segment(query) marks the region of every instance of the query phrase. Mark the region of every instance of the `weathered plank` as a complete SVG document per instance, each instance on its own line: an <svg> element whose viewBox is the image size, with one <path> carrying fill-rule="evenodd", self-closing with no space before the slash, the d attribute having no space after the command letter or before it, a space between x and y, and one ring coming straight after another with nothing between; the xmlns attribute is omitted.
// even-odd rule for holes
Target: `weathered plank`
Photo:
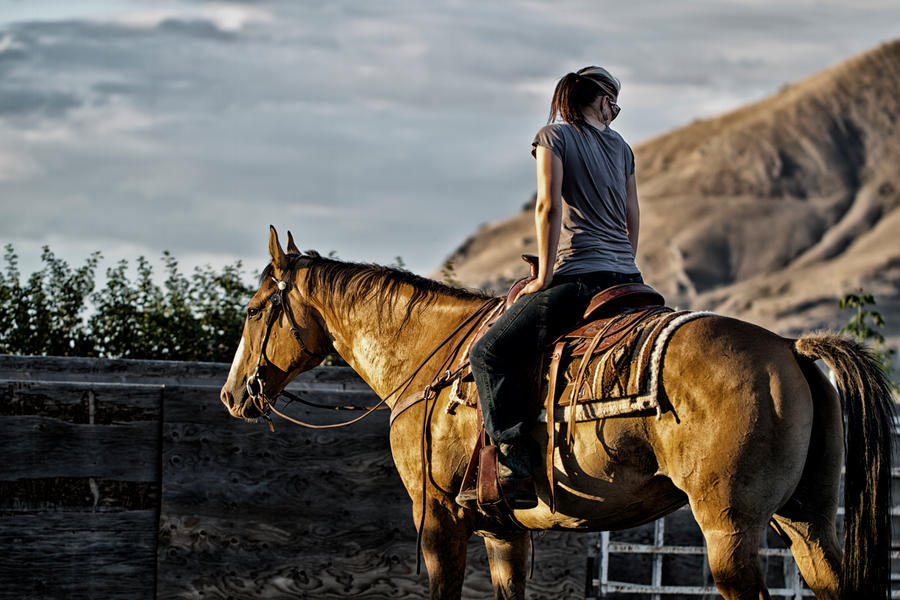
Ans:
<svg viewBox="0 0 900 600"><path fill-rule="evenodd" d="M73 423L88 424L109 424L114 422L158 420L162 406L162 384L134 384L16 380L7 380L4 385L0 385L0 417L29 415L49 417Z"/></svg>
<svg viewBox="0 0 900 600"><path fill-rule="evenodd" d="M387 412L379 412L348 429L308 431L275 418L276 430L230 418L217 396L229 365L168 363L164 361L108 361L0 356L0 371L18 381L0 385L0 444L9 451L0 471L0 531L4 550L30 536L26 553L9 554L0 566L0 597L136 598L153 587L154 571L159 570L158 598L385 598L420 598L426 595L427 575L415 575L415 535L410 500L394 469L388 447ZM572 597L581 592L584 574L584 536L553 533L536 535L537 562L535 579L529 583L529 598ZM357 376L346 369L325 368L304 375L289 389L307 391L310 400L326 404L371 405L378 401ZM150 533L121 529L98 527L73 516L91 508L101 515L151 513ZM472 538L465 598L484 598L492 594L481 540ZM23 579L6 586L17 565L32 563L49 573L52 547L64 553L55 579ZM287 412L314 422L337 422L359 414L293 406ZM123 563L131 575L122 578L115 570L121 542L132 546L132 553ZM161 501L158 550L153 507ZM60 516L71 528L62 530L41 522L59 523ZM166 387L122 386L130 382ZM162 461L162 491L157 479ZM153 393L164 396L154 405Z"/></svg>
<svg viewBox="0 0 900 600"><path fill-rule="evenodd" d="M112 600L155 598L155 559L157 514L155 510L119 512L72 512L0 515L0 598L9 600L34 599Z"/></svg>
<svg viewBox="0 0 900 600"><path fill-rule="evenodd" d="M72 424L52 418L33 416L7 416L2 418L0 429L0 445L3 449L4 459L0 464L0 480L13 480L21 478L80 477L97 477L127 481L156 481L159 477L158 455L159 449L159 423L151 420L112 425Z"/></svg>
<svg viewBox="0 0 900 600"><path fill-rule="evenodd" d="M220 400L218 387L176 384L166 386L166 422L179 422L202 423L220 426L227 426L241 421L230 416ZM360 407L369 407L378 403L379 399L370 390L293 390L306 400L334 407L350 405ZM308 407L295 402L288 406L280 400L277 405L280 410L294 417L314 423L327 423L345 421L359 415L360 411L332 410ZM274 415L272 417L277 432L287 429L302 431L298 426L289 423ZM376 412L385 419L389 411L385 410ZM367 421L377 417L373 415ZM383 431L387 431L385 423Z"/></svg>
<svg viewBox="0 0 900 600"><path fill-rule="evenodd" d="M53 478L24 478L11 481L0 481L0 513L65 511L89 509L94 510L130 510L159 509L159 481L122 481L100 478L56 477Z"/></svg>
<svg viewBox="0 0 900 600"><path fill-rule="evenodd" d="M226 380L230 365L225 363L188 362L145 360L0 355L0 380L10 379L19 380L25 379L133 383L188 384L221 386ZM325 387L336 389L367 389L366 385L358 375L347 367L318 367L297 376L293 385L299 388L306 386Z"/></svg>

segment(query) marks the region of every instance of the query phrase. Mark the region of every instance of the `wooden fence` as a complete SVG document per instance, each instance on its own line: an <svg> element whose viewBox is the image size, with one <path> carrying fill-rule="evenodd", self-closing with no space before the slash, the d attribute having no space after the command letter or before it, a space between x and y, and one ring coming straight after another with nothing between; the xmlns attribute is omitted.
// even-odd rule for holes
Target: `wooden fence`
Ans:
<svg viewBox="0 0 900 600"><path fill-rule="evenodd" d="M217 395L229 367L225 364L0 356L0 599L289 598L421 598L427 596L427 577L415 574L415 536L410 501L394 469L388 449L387 413L379 413L347 429L312 431L277 422L275 431L229 417ZM535 535L536 572L529 584L529 599L583 597L588 535L550 532ZM374 396L350 369L321 367L300 376L291 389L308 393L314 401L338 404L372 404ZM483 598L491 595L484 548L476 537L471 543L464 597ZM316 420L341 418L342 413L312 413L293 406L295 416Z"/></svg>

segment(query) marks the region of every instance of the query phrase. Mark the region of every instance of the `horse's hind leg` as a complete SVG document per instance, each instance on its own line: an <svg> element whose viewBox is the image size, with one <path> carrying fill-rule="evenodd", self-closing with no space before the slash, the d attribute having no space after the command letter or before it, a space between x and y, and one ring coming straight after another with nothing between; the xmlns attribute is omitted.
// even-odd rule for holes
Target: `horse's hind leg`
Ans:
<svg viewBox="0 0 900 600"><path fill-rule="evenodd" d="M758 558L759 543L773 514L789 500L800 481L807 458L813 419L813 405L808 384L797 365L790 343L738 322L711 318L689 322L670 340L663 376L668 397L679 420L664 414L660 421L647 421L659 461L672 482L687 494L693 514L706 539L711 570L720 593L728 600L769 598Z"/></svg>
<svg viewBox="0 0 900 600"><path fill-rule="evenodd" d="M813 427L809 450L800 483L791 498L774 516L775 528L787 542L804 579L819 600L840 597L839 586L841 563L841 551L836 532L835 521L838 502L840 472L843 456L843 438L841 404L837 394L825 377L814 365L800 363L810 387L814 404Z"/></svg>
<svg viewBox="0 0 900 600"><path fill-rule="evenodd" d="M841 555L833 519L817 517L791 519L776 514L774 527L786 540L804 579L819 600L839 599L839 574Z"/></svg>
<svg viewBox="0 0 900 600"><path fill-rule="evenodd" d="M769 599L758 557L760 541L765 529L765 524L756 523L751 526L742 525L725 515L711 522L699 522L706 541L710 568L718 590L726 600L752 600Z"/></svg>
<svg viewBox="0 0 900 600"><path fill-rule="evenodd" d="M484 539L490 568L495 600L520 600L525 598L525 588L526 566L529 550L529 538L527 532L521 530L503 538L486 535Z"/></svg>

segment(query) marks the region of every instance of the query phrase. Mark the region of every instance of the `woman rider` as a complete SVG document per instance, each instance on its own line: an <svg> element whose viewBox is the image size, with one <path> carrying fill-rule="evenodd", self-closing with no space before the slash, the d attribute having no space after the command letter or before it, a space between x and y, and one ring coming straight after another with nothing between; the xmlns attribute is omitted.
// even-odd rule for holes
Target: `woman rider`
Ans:
<svg viewBox="0 0 900 600"><path fill-rule="evenodd" d="M529 383L521 378L522 365L534 360L534 356L579 321L593 294L613 285L643 281L634 259L638 243L639 215L633 152L622 136L608 127L621 110L616 103L621 83L604 68L593 66L565 75L555 87L548 124L538 131L532 143L537 169L537 198L535 214L539 264L537 276L525 285L512 305L474 346L469 357L482 405L486 432L498 446L500 483L507 500L513 508L530 508L537 502L532 482L529 433L534 423L522 399L531 397Z"/></svg>

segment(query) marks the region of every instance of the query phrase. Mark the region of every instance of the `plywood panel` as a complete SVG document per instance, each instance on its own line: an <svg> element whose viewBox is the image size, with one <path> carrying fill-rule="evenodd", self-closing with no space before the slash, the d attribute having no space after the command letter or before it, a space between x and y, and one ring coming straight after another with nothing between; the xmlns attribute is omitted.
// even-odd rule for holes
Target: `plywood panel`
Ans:
<svg viewBox="0 0 900 600"><path fill-rule="evenodd" d="M155 597L155 557L157 513L154 509L122 512L49 512L30 514L0 514L0 598L12 600L30 599L117 600L151 599Z"/></svg>
<svg viewBox="0 0 900 600"><path fill-rule="evenodd" d="M73 424L51 418L25 416L21 417L4 417L0 429L0 445L3 449L4 459L0 464L0 480L12 480L22 478L41 478L61 476L74 477L100 477L131 481L152 481L158 479L158 423L150 421L108 425Z"/></svg>
<svg viewBox="0 0 900 600"><path fill-rule="evenodd" d="M411 502L397 474L389 451L387 413L377 413L350 428L309 431L275 419L274 434L263 424L246 423L230 417L218 401L189 386L169 386L166 393L163 439L163 496L159 556L159 595L164 599L203 598L421 598L427 596L427 575L415 575L415 529L411 512ZM537 564L535 578L529 584L529 598L573 597L583 593L586 536L548 532L536 536ZM492 595L483 543L473 535L465 585L465 598L484 598ZM297 416L321 421L347 418L347 414L293 406L289 409ZM332 393L311 395L311 401L343 403L352 396ZM376 397L355 394L355 400L371 404Z"/></svg>

